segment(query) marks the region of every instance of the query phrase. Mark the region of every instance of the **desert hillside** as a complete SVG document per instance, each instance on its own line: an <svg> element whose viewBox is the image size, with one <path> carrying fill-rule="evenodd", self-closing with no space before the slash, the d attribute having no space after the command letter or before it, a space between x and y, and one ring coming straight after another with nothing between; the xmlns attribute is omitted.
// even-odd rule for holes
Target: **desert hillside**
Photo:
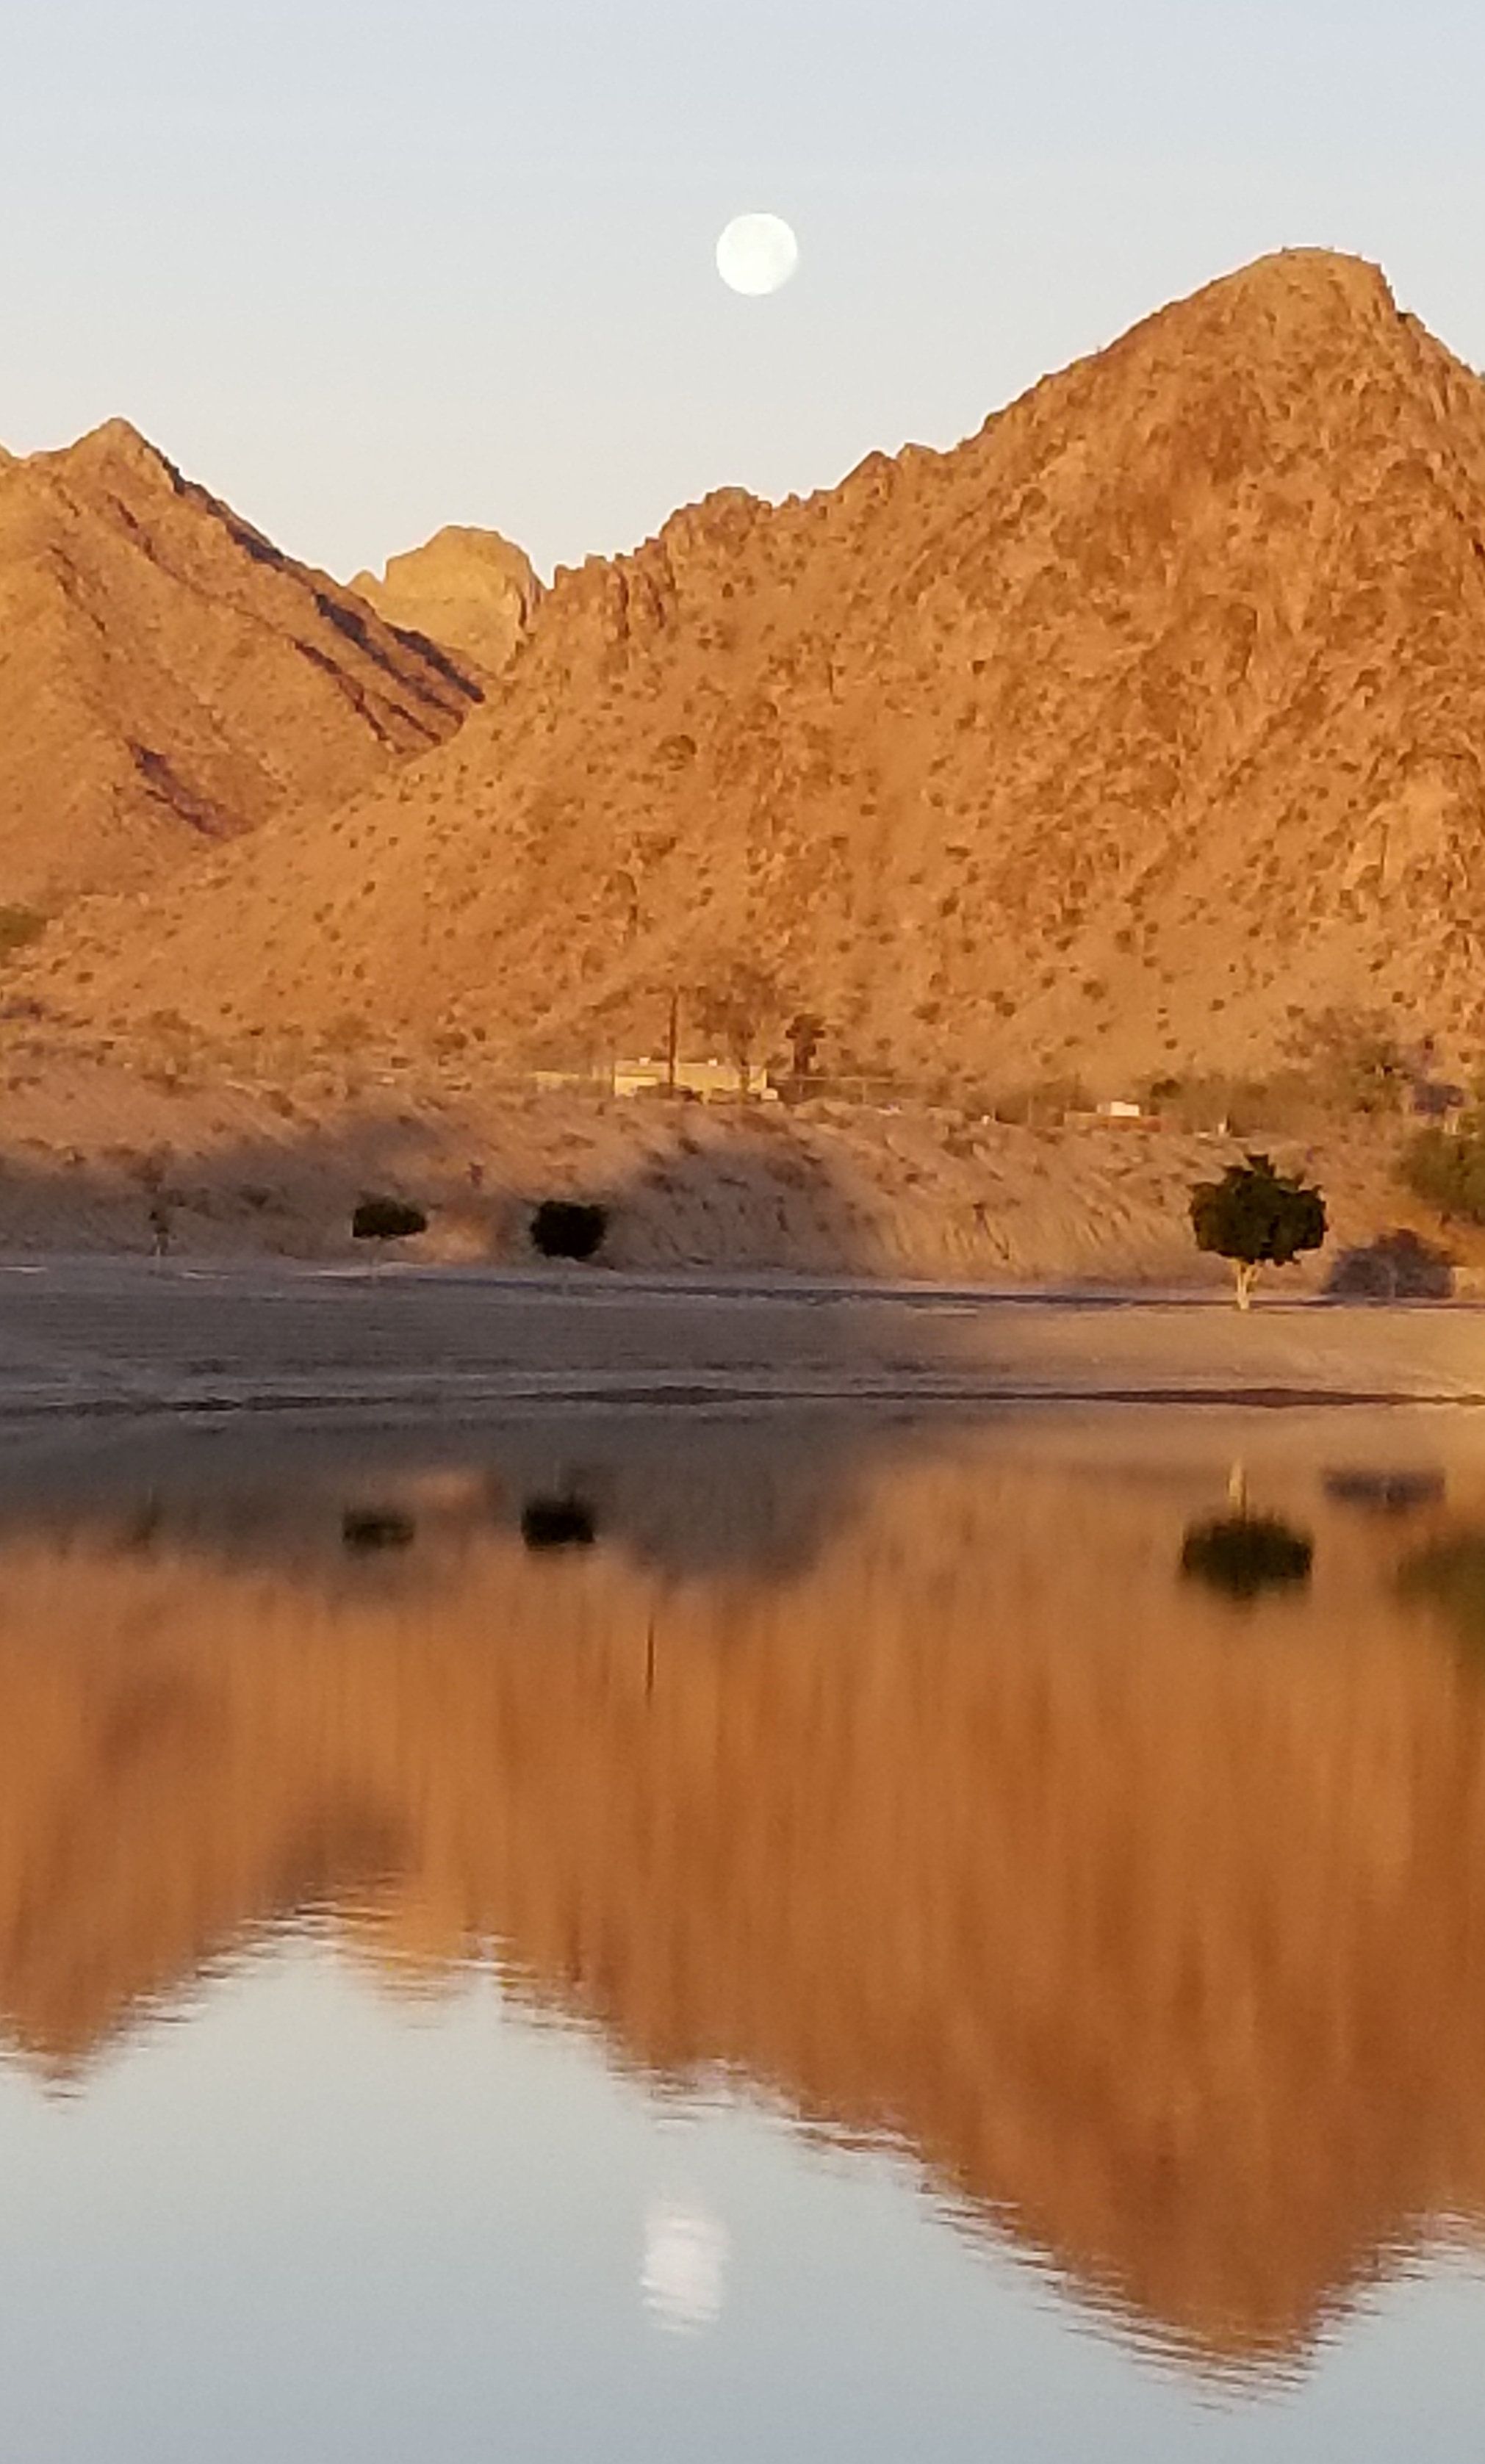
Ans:
<svg viewBox="0 0 1485 2464"><path fill-rule="evenodd" d="M1323 2313L1440 2219L1485 2217L1480 2049L1485 2028L1485 1713L1469 1597L1434 1578L1480 1546L1478 1445L1371 1420L1334 1433L1323 1482L1292 1425L1252 1433L1251 1497L1314 1536L1313 1602L1240 1606L1178 1581L1184 1533L1227 1498L1223 1430L1129 1431L1115 1472L1085 1426L943 1439L818 1421L782 1457L776 1429L738 1455L731 1431L513 1432L464 1457L340 1471L327 1454L238 1462L236 1486L204 1486L198 1445L80 1506L8 1485L0 1503L0 2014L8 2036L47 2065L70 2066L256 1931L315 1912L390 1983L494 1952L536 1998L602 2023L618 2057L671 2077L720 2067L847 2135L890 2131L979 2214L1208 2357L1291 2353ZM553 1558L521 1547L522 1509L577 1463L598 1512L599 1547ZM1442 1473L1409 1514L1368 1507L1367 1475L1412 1459ZM358 1518L396 1518L397 1549L351 1549ZM698 1570L697 1525L725 1535L726 1556Z"/></svg>
<svg viewBox="0 0 1485 2464"><path fill-rule="evenodd" d="M802 1009L825 1022L824 1066L995 1089L1079 1071L1097 1094L1147 1076L1270 1067L1303 1049L1316 1013L1365 1013L1465 1061L1479 1053L1479 952L1485 918L1485 386L1397 307L1381 274L1355 259L1305 251L1269 258L1153 317L1112 348L1041 384L956 451L873 457L836 490L774 509L735 493L680 513L636 554L558 576L504 679L460 735L307 835L293 813L139 908L97 907L33 961L26 986L54 1011L112 1032L168 1005L207 1039L260 1023L519 1059L659 1047L676 993L685 1049L706 1051L745 1030L764 1046Z"/></svg>
<svg viewBox="0 0 1485 2464"><path fill-rule="evenodd" d="M286 557L225 505L189 481L124 423L115 421L63 451L0 459L0 908L44 910L80 890L138 890L207 842L228 840L281 812L293 835L325 803L370 785L454 733L480 693L454 658L396 632L349 591Z"/></svg>
<svg viewBox="0 0 1485 2464"><path fill-rule="evenodd" d="M349 585L389 624L421 632L489 677L505 669L528 627L542 593L540 583L524 552L493 532L463 526L448 526L421 547L391 559L381 579L368 571L356 575Z"/></svg>
<svg viewBox="0 0 1485 2464"><path fill-rule="evenodd" d="M1187 1214L1189 1191L1243 1150L1230 1137L1157 1126L1071 1122L1059 1129L1012 1125L944 1108L813 1100L793 1107L676 1105L479 1084L468 1074L383 1071L344 1051L291 1068L272 1040L246 1041L230 1066L197 1053L170 1022L152 1029L130 1059L72 1052L21 1021L0 1021L0 1244L11 1251L148 1251L155 1209L166 1208L172 1255L346 1261L364 1253L351 1237L352 1209L366 1192L390 1191L425 1208L431 1223L410 1253L426 1262L532 1265L531 1213L546 1196L602 1201L612 1219L598 1270L708 1267L978 1281L1226 1286L1229 1270L1194 1249ZM1440 1228L1396 1183L1397 1122L1341 1125L1305 1142L1274 1141L1280 1159L1316 1177L1330 1201L1331 1236L1321 1253L1269 1280L1275 1294L1325 1286L1382 1236L1410 1226L1436 1249ZM1452 1224L1443 1240L1461 1294L1485 1289L1485 1237Z"/></svg>

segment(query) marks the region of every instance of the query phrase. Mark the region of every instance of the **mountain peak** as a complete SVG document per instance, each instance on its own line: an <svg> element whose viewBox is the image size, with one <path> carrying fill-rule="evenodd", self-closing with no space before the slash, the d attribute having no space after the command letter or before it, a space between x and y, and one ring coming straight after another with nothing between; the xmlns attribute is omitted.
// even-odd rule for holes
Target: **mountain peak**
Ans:
<svg viewBox="0 0 1485 2464"><path fill-rule="evenodd" d="M1342 328L1377 335L1393 329L1401 320L1392 290L1382 269L1367 259L1323 249L1296 248L1276 251L1217 277L1195 292L1166 305L1137 324L1114 348L1130 351L1155 332L1175 330L1207 337L1257 324L1280 344L1293 344L1306 335Z"/></svg>
<svg viewBox="0 0 1485 2464"><path fill-rule="evenodd" d="M103 467L124 468L154 480L166 476L173 486L179 475L169 459L125 418L114 416L84 434L72 445L38 458L73 470L92 470Z"/></svg>
<svg viewBox="0 0 1485 2464"><path fill-rule="evenodd" d="M237 836L284 807L321 808L452 735L479 696L477 685L430 646L400 640L326 580L282 554L226 505L188 480L126 420L110 420L65 449L7 462L0 495L0 614L7 654L0 672L0 861L11 900L50 908L80 890L130 888L153 881L204 844Z"/></svg>
<svg viewBox="0 0 1485 2464"><path fill-rule="evenodd" d="M1331 302L1341 298L1355 310L1397 312L1394 295L1384 270L1375 262L1355 253L1310 246L1295 246L1270 252L1220 276L1184 301L1175 302L1177 308L1219 292L1254 297L1277 296Z"/></svg>

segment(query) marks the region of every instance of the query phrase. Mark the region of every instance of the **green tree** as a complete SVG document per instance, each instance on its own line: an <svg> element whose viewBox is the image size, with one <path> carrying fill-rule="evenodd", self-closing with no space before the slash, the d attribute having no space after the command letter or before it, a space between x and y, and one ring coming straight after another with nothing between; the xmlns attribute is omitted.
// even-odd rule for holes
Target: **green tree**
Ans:
<svg viewBox="0 0 1485 2464"><path fill-rule="evenodd" d="M1250 1153L1241 1163L1230 1165L1217 1181L1199 1184L1192 1192L1188 1211L1198 1249L1226 1259L1233 1265L1237 1306L1246 1311L1260 1265L1288 1265L1302 1252L1319 1249L1327 1235L1327 1213L1322 1194L1298 1177L1280 1174L1267 1155Z"/></svg>
<svg viewBox="0 0 1485 2464"><path fill-rule="evenodd" d="M19 905L0 906L0 957L5 957L26 947L39 937L47 929L47 917L37 911Z"/></svg>
<svg viewBox="0 0 1485 2464"><path fill-rule="evenodd" d="M1458 1638L1475 1654L1485 1650L1485 1531L1469 1529L1435 1542L1405 1561L1397 1579L1402 1596L1431 1603L1452 1621Z"/></svg>
<svg viewBox="0 0 1485 2464"><path fill-rule="evenodd" d="M603 1203L547 1198L537 1206L529 1225L531 1243L541 1255L553 1260L586 1262L596 1256L606 1237L610 1222L610 1211Z"/></svg>
<svg viewBox="0 0 1485 2464"><path fill-rule="evenodd" d="M738 1070L742 1094L749 1094L758 1045L782 1004L777 982L767 969L750 960L738 959L721 967L695 995L694 1007L702 1033L720 1042Z"/></svg>
<svg viewBox="0 0 1485 2464"><path fill-rule="evenodd" d="M1309 1082L1327 1114L1376 1116L1399 1112L1417 1072L1414 1060L1399 1044L1389 1015L1384 1011L1333 1007L1302 1020L1290 1047L1304 1078Z"/></svg>
<svg viewBox="0 0 1485 2464"><path fill-rule="evenodd" d="M784 1030L790 1051L793 1076L802 1083L812 1075L820 1046L828 1032L825 1021L816 1013L804 1009L789 1021Z"/></svg>
<svg viewBox="0 0 1485 2464"><path fill-rule="evenodd" d="M1485 1224L1485 1116L1470 1115L1456 1132L1434 1126L1421 1130L1405 1150L1400 1172L1407 1187L1444 1219Z"/></svg>
<svg viewBox="0 0 1485 2464"><path fill-rule="evenodd" d="M352 1236L358 1241L388 1242L415 1237L428 1230L428 1217L423 1209L394 1197L377 1194L365 1197L358 1202L352 1217Z"/></svg>

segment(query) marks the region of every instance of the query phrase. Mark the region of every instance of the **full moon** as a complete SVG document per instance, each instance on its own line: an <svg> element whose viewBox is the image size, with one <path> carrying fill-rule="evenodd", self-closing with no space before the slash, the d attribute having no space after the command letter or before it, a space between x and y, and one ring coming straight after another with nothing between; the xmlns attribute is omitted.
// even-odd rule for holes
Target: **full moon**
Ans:
<svg viewBox="0 0 1485 2464"><path fill-rule="evenodd" d="M722 279L735 293L760 297L779 291L788 282L798 267L800 253L795 233L787 222L773 214L757 212L741 215L729 223L717 244L717 265Z"/></svg>

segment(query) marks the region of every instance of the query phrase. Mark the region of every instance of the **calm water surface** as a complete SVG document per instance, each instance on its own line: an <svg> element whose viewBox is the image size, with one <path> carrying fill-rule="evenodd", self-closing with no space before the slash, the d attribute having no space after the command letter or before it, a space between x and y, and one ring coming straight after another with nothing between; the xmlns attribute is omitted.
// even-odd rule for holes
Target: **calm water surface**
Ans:
<svg viewBox="0 0 1485 2464"><path fill-rule="evenodd" d="M637 2458L1456 2458L1477 2452L1485 2404L1485 1427L1468 1414L1067 1413L977 1422L617 1417L370 1441L227 1431L19 1444L0 1457L0 2449L44 2464Z"/></svg>

